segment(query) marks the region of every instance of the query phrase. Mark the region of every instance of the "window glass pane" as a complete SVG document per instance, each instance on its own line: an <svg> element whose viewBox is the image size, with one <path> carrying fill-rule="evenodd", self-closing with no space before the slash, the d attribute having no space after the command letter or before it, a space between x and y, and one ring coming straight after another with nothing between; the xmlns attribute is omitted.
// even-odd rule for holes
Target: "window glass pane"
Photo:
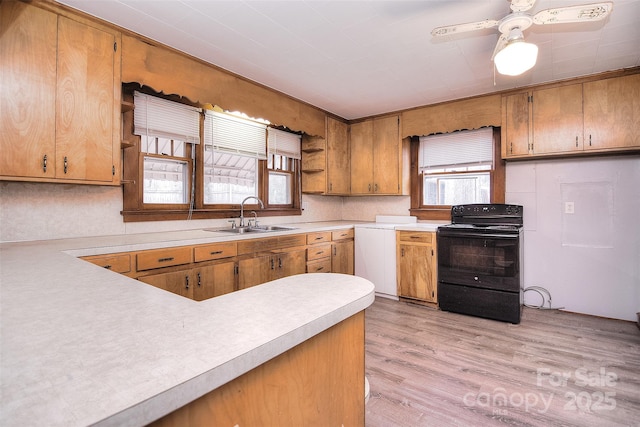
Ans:
<svg viewBox="0 0 640 427"><path fill-rule="evenodd" d="M241 203L243 199L249 196L258 196L257 189L257 165L258 161L256 158L221 152L217 152L207 147L205 154L205 162L204 204L237 204Z"/></svg>
<svg viewBox="0 0 640 427"><path fill-rule="evenodd" d="M271 205L288 205L292 203L292 198L291 175L287 173L276 172L274 171L269 171L269 194L268 203Z"/></svg>
<svg viewBox="0 0 640 427"><path fill-rule="evenodd" d="M428 205L451 205L475 203L490 203L490 175L487 171L486 173L470 174L425 175L423 177L423 204Z"/></svg>
<svg viewBox="0 0 640 427"><path fill-rule="evenodd" d="M144 157L144 166L143 202L155 204L183 204L188 203L188 162L170 159L161 159L153 157Z"/></svg>

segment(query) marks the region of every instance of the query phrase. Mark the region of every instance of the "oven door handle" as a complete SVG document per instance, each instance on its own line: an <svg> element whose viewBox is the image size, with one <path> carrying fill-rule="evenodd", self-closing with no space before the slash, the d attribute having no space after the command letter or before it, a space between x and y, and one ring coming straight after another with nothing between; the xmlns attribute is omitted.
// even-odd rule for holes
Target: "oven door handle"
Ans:
<svg viewBox="0 0 640 427"><path fill-rule="evenodd" d="M488 233L459 232L439 232L437 237L456 238L464 238L485 239L489 238L493 239L516 240L520 237L518 234L510 234Z"/></svg>

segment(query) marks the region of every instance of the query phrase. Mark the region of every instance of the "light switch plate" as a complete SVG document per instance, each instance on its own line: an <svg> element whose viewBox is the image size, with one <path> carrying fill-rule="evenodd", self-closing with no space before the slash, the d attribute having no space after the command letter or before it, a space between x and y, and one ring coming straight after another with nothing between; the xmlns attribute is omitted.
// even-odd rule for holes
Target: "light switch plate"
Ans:
<svg viewBox="0 0 640 427"><path fill-rule="evenodd" d="M565 214L573 214L575 213L575 209L574 202L565 202L564 210Z"/></svg>

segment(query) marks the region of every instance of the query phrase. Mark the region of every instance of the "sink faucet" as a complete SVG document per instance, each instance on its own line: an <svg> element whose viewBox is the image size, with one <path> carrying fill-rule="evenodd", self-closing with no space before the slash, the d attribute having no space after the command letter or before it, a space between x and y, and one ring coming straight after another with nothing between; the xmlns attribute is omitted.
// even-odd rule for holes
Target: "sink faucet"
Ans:
<svg viewBox="0 0 640 427"><path fill-rule="evenodd" d="M240 222L239 227L244 227L244 206L245 202L249 199L255 199L259 203L261 208L264 209L264 205L262 201L257 197L253 196L247 196L241 203L241 209ZM257 218L257 213L256 216Z"/></svg>

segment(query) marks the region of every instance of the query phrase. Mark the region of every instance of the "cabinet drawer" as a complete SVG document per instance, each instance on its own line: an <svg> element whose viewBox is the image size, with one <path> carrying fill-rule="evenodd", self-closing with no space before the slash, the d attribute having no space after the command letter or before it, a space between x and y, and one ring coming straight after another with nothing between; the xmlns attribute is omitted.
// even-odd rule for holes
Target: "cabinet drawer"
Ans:
<svg viewBox="0 0 640 427"><path fill-rule="evenodd" d="M115 254L111 255L104 255L87 257L83 257L84 260L90 262L94 264L118 273L127 273L131 271L131 258L130 254Z"/></svg>
<svg viewBox="0 0 640 427"><path fill-rule="evenodd" d="M331 232L317 232L315 233L308 233L307 236L307 244L310 245L318 243L329 242L331 241Z"/></svg>
<svg viewBox="0 0 640 427"><path fill-rule="evenodd" d="M307 263L307 272L310 273L331 272L331 259L323 259L321 260L313 261Z"/></svg>
<svg viewBox="0 0 640 427"><path fill-rule="evenodd" d="M427 243L432 243L434 233L430 232L421 232L403 231L399 231L398 233L400 241L404 242Z"/></svg>
<svg viewBox="0 0 640 427"><path fill-rule="evenodd" d="M170 248L146 251L136 254L136 260L137 270L139 271L191 263L192 259L192 251L191 247L180 247L178 248Z"/></svg>
<svg viewBox="0 0 640 427"><path fill-rule="evenodd" d="M333 231L332 234L332 239L333 241L346 239L353 239L354 237L354 229L344 229L346 230Z"/></svg>
<svg viewBox="0 0 640 427"><path fill-rule="evenodd" d="M219 259L223 258L232 257L237 255L237 246L236 242L226 242L224 243L220 243L203 246L198 246L194 248L194 258L195 262L199 262L203 261Z"/></svg>
<svg viewBox="0 0 640 427"><path fill-rule="evenodd" d="M331 257L331 246L330 242L325 244L321 244L313 245L307 248L307 260L315 260L323 258Z"/></svg>

